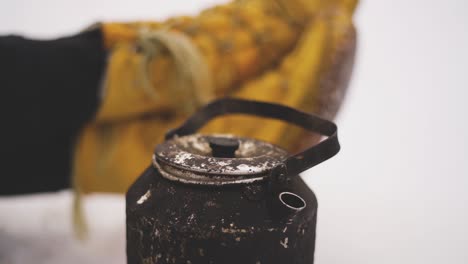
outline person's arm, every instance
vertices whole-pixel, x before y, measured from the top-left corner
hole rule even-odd
[[[31,40],[16,36],[0,36],[0,83],[2,123],[0,131],[1,166],[0,171],[0,195],[53,191],[70,187],[71,158],[76,137],[81,127],[93,117],[98,105],[98,91],[106,63],[106,53],[103,46],[101,29],[95,29],[74,36],[46,41]]]

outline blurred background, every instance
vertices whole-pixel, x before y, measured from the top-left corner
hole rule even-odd
[[[466,80],[468,55],[467,11],[468,2],[461,0],[433,1],[374,0],[360,2],[354,19],[358,32],[358,44],[355,68],[347,96],[337,118],[342,149],[338,156],[323,164],[304,173],[304,177],[319,199],[316,264],[347,263],[351,264],[400,263],[415,264],[443,263],[460,264],[468,262],[468,149],[467,100],[468,96]],[[90,239],[86,242],[79,242],[72,237],[71,207],[72,195],[70,191],[63,192],[0,198],[0,263],[125,263],[125,211],[124,198],[118,195],[94,194],[84,198],[85,212],[90,215]],[[137,1],[109,0],[58,1],[2,0],[0,7],[0,35],[19,34],[41,39],[73,34],[97,21],[158,20],[180,14],[195,14],[202,9],[223,1],[141,0]]]

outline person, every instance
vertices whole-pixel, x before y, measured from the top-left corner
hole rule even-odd
[[[70,187],[70,178],[73,150],[77,134],[86,122],[93,118],[99,103],[98,93],[106,62],[106,52],[103,45],[102,32],[98,27],[72,36],[49,40],[34,40],[16,36],[0,36],[0,87],[2,95],[2,122],[0,138],[1,160],[0,195],[8,195],[55,191]]]

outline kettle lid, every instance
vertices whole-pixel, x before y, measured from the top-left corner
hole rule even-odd
[[[288,157],[288,152],[281,148],[270,143],[259,140],[225,134],[214,134],[210,135],[194,134],[183,136],[177,136],[169,139],[156,147],[153,157],[153,164],[161,173],[166,178],[186,183],[209,185],[220,185],[250,183],[263,180],[267,177],[272,169],[283,161]]]
[[[240,99],[224,98],[213,102],[202,108],[186,120],[182,125],[167,132],[165,142],[157,146],[153,158],[153,164],[163,176],[169,179],[189,183],[215,185],[249,183],[269,178],[272,184],[282,182],[334,156],[340,149],[337,134],[337,126],[332,122],[310,114],[285,106],[271,103]],[[194,133],[210,120],[216,117],[230,114],[247,114],[284,121],[327,137],[318,143],[300,152],[290,156],[282,149],[266,142],[245,138],[222,135],[198,135]]]

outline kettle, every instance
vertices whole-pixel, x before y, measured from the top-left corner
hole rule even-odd
[[[337,136],[337,128],[334,123],[283,105],[249,100],[227,98],[214,101],[198,111],[179,127],[168,132],[165,141],[156,146],[151,164],[129,189],[126,195],[126,211],[127,263],[192,264],[313,264],[314,258],[317,211],[317,199],[298,174],[334,156],[340,148]],[[293,156],[278,146],[259,140],[223,134],[202,135],[195,132],[212,118],[230,114],[246,114],[285,121],[327,137],[321,142]]]

